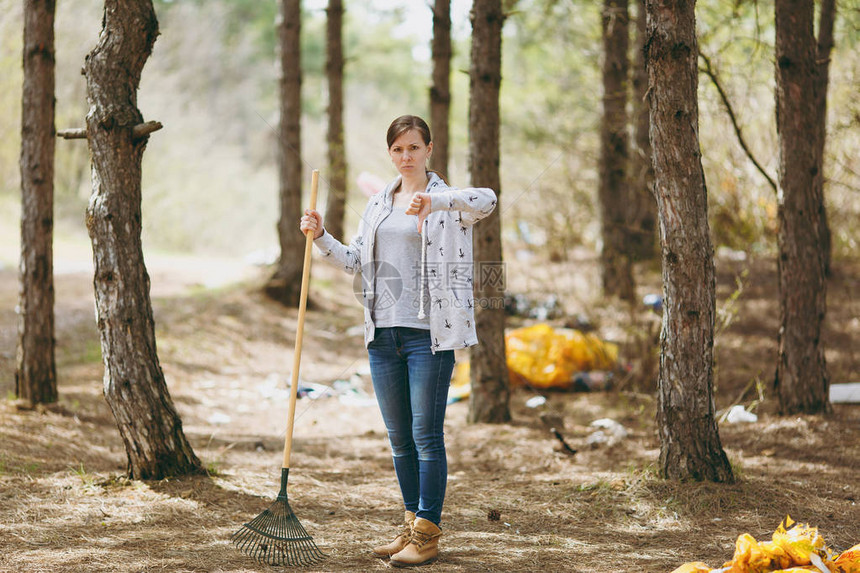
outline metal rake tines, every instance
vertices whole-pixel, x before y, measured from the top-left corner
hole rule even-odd
[[[316,564],[323,560],[325,556],[314,543],[313,539],[303,527],[286,501],[279,499],[254,519],[246,524],[232,536],[232,540],[239,550],[261,563],[277,566],[279,565],[304,566]]]

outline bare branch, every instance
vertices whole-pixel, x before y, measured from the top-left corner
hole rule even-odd
[[[86,128],[71,128],[69,129],[61,130],[56,133],[57,137],[61,137],[68,140],[71,139],[87,139],[87,133]]]
[[[163,125],[159,122],[155,121],[150,121],[140,124],[134,126],[133,131],[133,138],[137,140],[141,139],[158,130],[162,129]]]
[[[700,68],[700,71],[709,77],[717,90],[731,121],[740,145],[750,160],[761,174],[763,175],[775,192],[777,192],[777,184],[756,159],[753,155],[744,138],[732,106],[725,91],[723,89],[720,83],[717,75],[711,64],[710,59],[700,51],[698,56],[705,62],[705,67]]]
[[[135,125],[132,129],[132,135],[133,139],[138,140],[143,138],[154,132],[163,128],[162,123],[155,121],[149,121],[147,122]],[[71,128],[58,131],[56,135],[65,139],[87,139],[87,132],[86,128]]]

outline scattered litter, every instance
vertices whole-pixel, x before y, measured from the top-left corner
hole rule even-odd
[[[586,439],[586,444],[593,448],[597,448],[601,445],[606,444],[609,440],[608,436],[601,430],[599,430],[589,435]]]
[[[558,298],[555,294],[551,294],[541,301],[536,301],[524,294],[520,293],[510,293],[505,295],[504,300],[504,307],[506,315],[534,318],[540,320],[550,320],[563,317],[565,313]]]
[[[758,416],[751,412],[747,411],[743,405],[733,405],[725,416],[725,421],[731,424],[740,423],[750,423],[758,421]]]
[[[536,408],[545,404],[547,400],[544,396],[538,395],[527,400],[525,404],[528,408]]]
[[[855,404],[860,403],[860,383],[845,383],[841,384],[830,384],[829,397],[831,403],[842,403]]]
[[[332,388],[322,384],[304,382],[299,384],[297,391],[298,398],[307,398],[314,400],[326,397],[333,395]],[[339,381],[335,381],[336,384]]]
[[[488,521],[499,521],[500,519],[500,512],[496,509],[490,509],[487,516]]]
[[[619,423],[609,418],[604,418],[593,421],[590,425],[590,427],[598,428],[598,430],[589,435],[586,440],[586,443],[593,448],[603,445],[611,446],[616,444],[628,435],[627,429]]]
[[[560,443],[561,447],[561,451],[567,454],[571,455],[575,455],[578,451],[576,449],[571,447],[566,441],[563,435],[555,428],[551,428],[550,431],[554,436]]]
[[[555,329],[547,324],[541,323],[533,326],[512,330],[506,334],[506,359],[512,382],[524,382],[536,387],[568,389],[572,388],[574,377],[578,372],[598,370],[610,370],[615,366],[618,355],[618,346],[601,340],[592,333],[584,333],[578,330],[562,328]]]
[[[213,412],[207,419],[207,423],[211,425],[220,425],[227,424],[231,422],[231,418],[230,416],[220,412]]]
[[[662,316],[663,297],[659,294],[648,294],[643,297],[643,304],[655,313]]]
[[[338,397],[338,399],[341,404],[364,407],[376,405],[376,400],[365,391],[361,386],[361,378],[357,376],[353,376],[349,381],[345,380],[338,380],[334,381],[331,388]]]
[[[583,392],[606,391],[611,390],[613,383],[613,374],[610,372],[596,370],[588,372],[579,372],[575,374],[572,380],[572,384],[571,389],[576,392]]]
[[[712,569],[702,562],[687,562],[676,569],[671,573],[773,573],[789,571],[852,572],[860,571],[860,543],[835,558],[832,551],[827,547],[823,538],[815,527],[795,522],[787,515],[772,535],[772,541],[758,542],[748,533],[741,534],[737,539],[733,558],[721,567]]]

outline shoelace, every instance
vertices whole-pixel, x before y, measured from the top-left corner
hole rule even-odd
[[[422,547],[433,539],[439,535],[433,535],[413,529],[412,532],[412,536],[409,542],[415,544],[418,548]]]

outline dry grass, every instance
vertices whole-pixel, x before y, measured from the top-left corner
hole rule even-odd
[[[179,284],[155,300],[160,357],[185,429],[211,476],[143,482],[122,478],[126,456],[102,394],[88,276],[64,274],[57,283],[61,408],[18,412],[11,401],[0,402],[0,571],[138,572],[161,571],[268,571],[235,550],[228,538],[244,522],[266,508],[276,494],[286,410],[284,385],[290,365],[296,312],[282,309],[257,294],[255,282],[210,292]],[[540,410],[524,407],[532,393],[521,388],[512,396],[513,423],[499,426],[466,424],[467,404],[451,404],[446,423],[450,477],[443,524],[443,557],[431,570],[449,572],[498,571],[667,572],[686,560],[703,560],[715,566],[729,559],[738,533],[767,538],[785,514],[818,526],[830,546],[840,550],[859,542],[860,408],[842,406],[829,417],[777,418],[767,395],[757,424],[721,426],[721,440],[741,479],[736,485],[663,482],[654,470],[659,450],[654,427],[655,401],[648,393],[552,394]],[[390,536],[402,514],[383,425],[375,407],[344,404],[335,397],[299,402],[289,504],[329,557],[317,571],[370,571],[387,569],[385,563],[368,556],[370,546]],[[302,378],[321,383],[363,372],[367,363],[360,338],[344,332],[360,320],[360,309],[350,299],[348,281],[318,264],[314,270],[315,311],[310,311]],[[753,268],[735,319],[718,343],[719,406],[732,402],[753,376],[770,373],[774,305],[771,300],[772,268]],[[623,333],[624,313],[589,297],[595,267],[586,259],[523,272],[513,263],[508,272],[513,289],[568,288],[577,294],[564,301],[568,313],[588,311],[603,332]],[[828,360],[835,379],[845,379],[858,370],[854,350],[856,273],[842,273],[831,288]],[[590,449],[586,444],[590,421],[601,416],[617,419],[632,435],[611,448]],[[0,339],[14,343],[15,275],[9,270],[0,272]],[[545,410],[560,416],[565,437],[580,452],[565,456],[538,415]],[[719,296],[724,299],[733,292],[734,271],[723,269]],[[13,356],[0,355],[1,380],[10,380]],[[498,522],[487,519],[491,509],[500,513]]]

